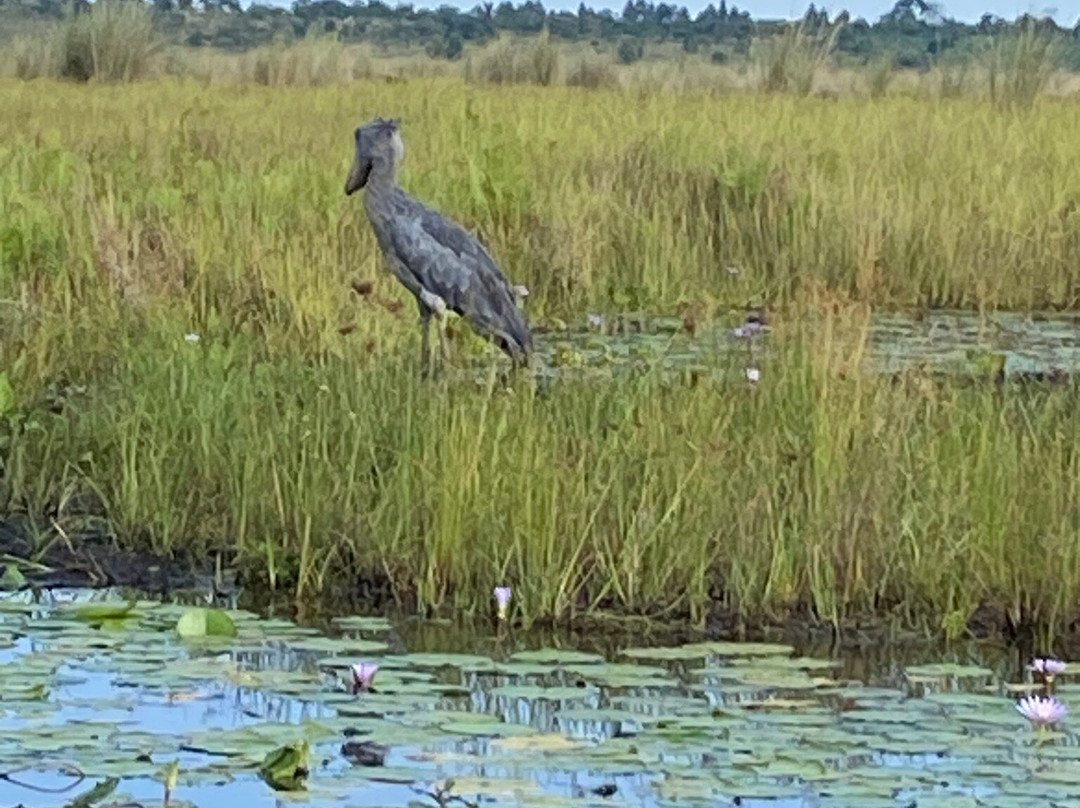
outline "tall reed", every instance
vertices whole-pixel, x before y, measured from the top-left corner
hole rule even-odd
[[[73,14],[63,26],[63,41],[61,75],[66,78],[115,82],[147,78],[155,68],[154,61],[164,45],[163,40],[156,30],[151,9],[142,3],[128,0],[96,0],[86,12]]]
[[[825,33],[809,30],[805,23],[787,26],[782,33],[767,38],[754,40],[750,57],[759,75],[759,89],[769,93],[782,92],[805,96],[814,90],[815,78],[830,64],[842,24],[830,25]]]
[[[177,80],[117,87],[0,83],[0,364],[15,392],[15,409],[0,414],[0,511],[51,515],[70,536],[89,520],[107,518],[124,546],[204,556],[221,551],[250,577],[307,598],[372,582],[416,609],[478,611],[488,607],[493,581],[510,581],[527,620],[605,608],[702,618],[719,605],[761,619],[808,608],[825,620],[866,613],[960,627],[981,605],[1022,620],[1064,625],[1080,595],[1077,386],[1028,391],[942,381],[919,372],[888,380],[867,370],[866,321],[872,307],[945,304],[978,309],[1077,304],[1080,224],[1066,189],[1080,186],[1076,108],[1048,102],[1006,117],[990,102],[882,98],[871,104],[774,96],[607,92],[425,80],[306,88],[209,88]],[[478,231],[513,280],[528,285],[534,323],[629,311],[713,313],[767,303],[775,326],[759,384],[747,383],[741,357],[706,359],[707,374],[677,375],[646,362],[634,372],[502,385],[492,377],[423,383],[413,364],[418,338],[413,308],[382,267],[360,204],[340,192],[357,122],[372,114],[402,117],[408,154],[401,179],[410,190]],[[465,357],[488,350],[461,329],[454,350]]]
[[[1047,87],[1056,68],[1058,47],[1054,36],[1041,30],[1035,22],[1028,18],[1018,33],[1000,37],[992,43],[987,58],[988,81],[990,96],[998,104],[1005,107],[1030,108],[1038,97]]]

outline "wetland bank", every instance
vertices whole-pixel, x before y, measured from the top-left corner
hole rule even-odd
[[[1046,690],[1075,711],[1076,665],[1061,665],[1055,686],[1037,683],[1032,657],[1080,658],[1073,629],[1080,606],[1078,429],[1080,109],[1071,99],[1036,98],[1014,110],[976,98],[799,98],[762,94],[469,86],[449,78],[274,89],[167,80],[119,86],[0,82],[0,589],[0,671],[0,804],[27,806],[464,806],[851,808],[1071,808],[1079,804],[1075,719],[1028,723],[1017,699]],[[378,113],[404,119],[406,188],[477,230],[527,297],[541,358],[531,375],[509,380],[492,371],[486,346],[455,325],[455,365],[437,381],[417,377],[413,309],[381,268],[363,214],[340,195],[355,124]]]
[[[1049,97],[1016,111],[975,98],[824,99],[763,95],[469,86],[450,78],[309,88],[207,87],[188,81],[80,86],[44,81],[0,84],[0,270],[2,507],[26,524],[24,566],[89,532],[152,557],[235,569],[248,590],[268,590],[299,603],[361,596],[425,615],[486,616],[493,585],[512,584],[520,624],[633,613],[701,627],[721,615],[763,625],[797,618],[829,625],[871,620],[959,637],[980,626],[1062,635],[1080,612],[1080,524],[1075,322],[1080,251],[1078,105]],[[432,384],[416,377],[414,313],[382,268],[361,210],[340,193],[354,127],[370,113],[402,117],[407,154],[401,180],[410,191],[478,231],[514,281],[529,287],[528,310],[545,346],[540,374],[508,384],[488,370],[486,348],[463,328],[453,329],[457,368]],[[764,313],[769,330],[748,343],[731,335],[751,311]]]

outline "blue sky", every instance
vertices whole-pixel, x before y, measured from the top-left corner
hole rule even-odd
[[[1049,12],[1059,24],[1074,25],[1080,17],[1080,0],[946,0],[940,4],[943,13],[947,16],[968,22],[976,22],[985,13],[991,13],[1011,20],[1026,12],[1042,16]],[[809,2],[796,2],[792,0],[746,0],[743,4],[736,1],[738,6],[750,12],[753,17],[781,18],[802,16]],[[849,0],[849,2],[826,2],[822,5],[832,14],[846,8],[853,17],[862,17],[870,21],[875,20],[891,8],[895,0]],[[687,4],[690,11],[696,11],[694,4]],[[698,4],[704,6],[707,2]]]
[[[945,15],[968,22],[976,22],[985,13],[991,13],[1011,20],[1026,12],[1042,15],[1049,13],[1061,24],[1073,27],[1080,19],[1080,0],[946,0],[941,5]],[[754,18],[801,18],[811,0],[733,0],[739,8],[750,12]],[[846,8],[852,16],[874,21],[890,9],[896,0],[847,0],[847,2],[818,2],[817,6],[826,8],[831,16]],[[444,3],[467,8],[475,6],[480,0],[413,0],[414,7],[436,7]],[[609,8],[621,10],[626,0],[586,0],[586,5],[595,8]],[[580,0],[543,0],[545,7],[551,9],[576,9]],[[666,0],[677,5],[685,5],[692,14],[706,6],[710,0]],[[395,0],[385,0],[391,5],[396,5]],[[523,0],[511,0],[517,5]]]
[[[947,16],[968,22],[976,22],[984,13],[991,13],[1011,20],[1026,12],[1042,16],[1048,12],[1061,24],[1074,25],[1080,17],[1080,0],[947,0],[940,4],[943,13]],[[809,2],[801,3],[794,0],[748,0],[736,4],[756,17],[801,17]],[[887,0],[849,0],[849,2],[827,2],[822,5],[832,14],[846,8],[853,17],[862,17],[870,21],[875,20],[890,9],[894,3]],[[692,11],[697,10],[688,4]]]

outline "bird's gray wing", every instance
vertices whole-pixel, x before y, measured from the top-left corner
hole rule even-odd
[[[514,289],[478,239],[458,224],[429,209],[424,208],[420,219],[421,225],[426,233],[446,248],[452,251],[460,262],[469,266],[472,273],[483,281],[491,293],[504,292],[514,299]]]
[[[400,220],[392,235],[394,252],[422,286],[445,301],[448,307],[471,322],[475,328],[490,335],[503,335],[512,339],[527,352],[531,344],[528,328],[516,304],[512,287],[481,244],[463,228],[434,211],[417,204],[410,214]]]

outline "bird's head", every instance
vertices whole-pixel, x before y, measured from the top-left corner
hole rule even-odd
[[[400,120],[385,120],[381,117],[355,130],[355,159],[345,185],[345,195],[351,195],[365,186],[373,170],[393,173],[404,157],[404,146],[400,133]]]

